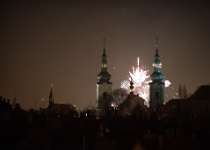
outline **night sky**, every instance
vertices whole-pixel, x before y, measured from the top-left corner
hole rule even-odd
[[[42,107],[42,97],[45,101],[43,105],[48,106],[48,98],[50,90],[50,84],[53,83],[53,91],[56,104],[61,102],[74,104],[78,109],[83,109],[89,105],[94,105],[96,98],[96,90],[97,76],[101,68],[101,57],[103,50],[103,38],[106,38],[106,51],[108,63],[108,72],[112,75],[113,89],[119,88],[121,81],[129,77],[129,71],[132,71],[132,66],[136,66],[137,57],[140,57],[140,66],[144,65],[152,74],[153,70],[152,64],[154,59],[156,39],[158,37],[158,46],[160,58],[163,65],[161,71],[167,79],[171,81],[172,85],[164,91],[169,96],[164,98],[167,101],[176,95],[177,89],[180,83],[186,86],[188,93],[193,93],[199,85],[210,83],[209,77],[210,73],[209,53],[210,47],[210,13],[208,3],[192,1],[185,2],[181,1],[143,2],[133,2],[111,1],[107,0],[105,1],[69,2],[65,1],[55,2],[27,1],[9,2],[1,3],[0,8],[1,21],[0,32],[0,37],[1,41],[0,48],[0,95],[11,99],[15,96],[23,109],[34,108],[36,103],[36,108]]]

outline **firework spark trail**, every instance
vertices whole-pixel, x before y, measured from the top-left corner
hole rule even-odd
[[[169,87],[171,84],[172,83],[168,80],[164,80],[165,86],[165,87]]]
[[[145,66],[139,67],[139,58],[138,56],[137,63],[137,68],[132,67],[132,72],[129,72],[130,76],[129,80],[125,80],[121,82],[121,88],[123,88],[127,90],[129,92],[130,88],[129,90],[130,83],[131,77],[134,84],[134,94],[138,95],[144,99],[145,99],[145,105],[149,106],[149,96],[150,92],[149,91],[149,87],[148,83],[153,81],[151,80],[150,79],[150,75],[148,75],[149,71],[150,70],[145,70],[142,68],[146,68]],[[165,87],[169,87],[171,83],[169,80],[165,80]],[[153,67],[160,67],[161,69],[162,64],[161,64],[158,66],[154,66],[154,64],[153,63]]]
[[[148,75],[149,70],[143,70],[144,66],[140,68],[139,65],[139,58],[138,56],[137,63],[137,68],[132,67],[132,72],[129,72],[130,76],[129,80],[125,80],[121,82],[121,88],[123,88],[129,91],[130,81],[132,77],[132,80],[134,84],[134,94],[138,95],[144,99],[146,100],[146,104],[148,104],[149,100],[149,87],[148,83],[151,82],[150,77],[150,75]]]

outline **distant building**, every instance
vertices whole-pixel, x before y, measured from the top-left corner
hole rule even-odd
[[[51,87],[49,98],[49,106],[53,104],[54,104],[54,97],[52,91],[52,84]]]
[[[131,92],[126,99],[119,107],[120,111],[121,111],[121,115],[125,117],[128,116],[133,116],[138,119],[139,118],[143,119],[145,118],[147,114],[148,108],[144,103],[145,100],[137,95],[134,95],[134,88],[133,83],[131,78],[130,87]]]
[[[54,115],[58,117],[59,117],[66,114],[68,111],[68,106],[65,104],[54,103],[54,98],[52,90],[52,85],[51,88],[49,96],[49,105],[46,110],[46,115]]]
[[[185,99],[175,99],[169,100],[166,104],[161,106],[157,109],[156,114],[159,120],[161,120],[165,122],[166,128],[166,136],[169,137],[180,137],[187,136],[192,135],[190,136],[210,137],[210,105],[210,85],[202,85],[189,98]]]
[[[52,85],[51,88],[49,96],[49,104],[47,108],[44,111],[46,118],[46,126],[49,127],[56,128],[60,128],[62,127],[64,123],[69,121],[69,119],[76,118],[78,117],[78,114],[74,106],[70,104],[59,103],[55,103],[54,100],[54,98],[52,90]]]
[[[152,81],[153,82],[149,83],[150,87],[150,110],[151,110],[158,109],[156,108],[160,105],[163,105],[164,103],[164,92],[165,84],[162,80],[164,79],[164,75],[162,74],[160,70],[162,65],[160,61],[160,57],[158,53],[157,44],[156,47],[156,53],[154,57],[155,59],[153,64],[154,70],[154,71],[150,76]]]
[[[13,135],[17,134],[17,135],[22,132],[23,132],[34,123],[33,122],[32,114],[24,110],[22,110],[19,103],[16,103],[15,107],[13,109],[12,106],[10,103],[10,99],[3,98],[0,96],[0,136],[1,141],[0,144],[0,149],[2,148],[1,146],[2,144],[8,146],[7,144],[11,142],[10,141],[14,140],[14,138],[17,138]],[[8,141],[10,142],[7,142]]]
[[[197,120],[197,121],[202,119],[202,116],[204,116],[207,123],[207,118],[210,118],[209,115],[210,117],[210,85],[201,85],[189,98],[185,99],[173,99],[168,101],[157,113],[163,117],[168,117],[177,118],[177,116],[180,120],[182,119],[186,121],[188,119],[190,119],[194,121]],[[209,126],[210,124],[210,119],[209,120]]]
[[[2,111],[6,109],[8,110],[12,109],[12,105],[10,103],[10,99],[2,98],[0,95],[0,107],[1,109],[0,110]]]
[[[107,56],[105,52],[105,47],[104,45],[103,55],[100,57],[102,57],[101,64],[101,71],[98,75],[98,78],[99,80],[96,85],[96,96],[97,102],[96,107],[98,107],[98,101],[101,96],[104,96],[102,95],[106,92],[107,93],[111,93],[112,89],[112,84],[109,80],[111,79],[111,75],[108,73],[107,68]]]

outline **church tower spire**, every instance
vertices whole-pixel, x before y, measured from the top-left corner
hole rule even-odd
[[[111,79],[111,75],[108,73],[107,68],[107,57],[105,47],[105,38],[104,40],[104,44],[103,55],[100,57],[102,57],[101,64],[101,71],[98,75],[99,82],[97,83],[101,84],[105,83],[112,84],[109,80]]]
[[[96,93],[97,95],[96,96],[98,102],[99,98],[99,97],[103,96],[104,92],[109,93],[111,93],[112,89],[112,84],[109,80],[111,79],[111,75],[108,73],[107,68],[107,57],[105,47],[105,38],[104,40],[104,46],[103,53],[101,57],[102,57],[101,64],[101,72],[97,75],[99,76],[97,76],[99,80],[96,85],[97,86],[96,89]]]
[[[161,81],[164,79],[164,75],[162,74],[160,70],[161,70],[162,64],[160,61],[160,57],[158,53],[158,44],[156,40],[156,52],[154,56],[154,61],[152,66],[154,67],[154,71],[153,72],[150,76],[152,81],[153,82],[149,83],[150,87],[150,108],[153,109],[158,107],[158,105],[164,104],[164,93],[165,83]]]
[[[53,104],[54,103],[54,99],[52,90],[53,84],[51,82],[51,88],[49,96],[49,105]]]

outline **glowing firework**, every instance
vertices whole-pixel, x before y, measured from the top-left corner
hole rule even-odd
[[[129,80],[125,80],[121,82],[121,88],[123,88],[127,90],[129,93],[130,81],[128,81],[131,80],[131,77],[134,84],[134,94],[139,95],[139,97],[142,97],[145,101],[145,105],[149,106],[149,96],[150,92],[149,91],[149,87],[148,83],[151,82],[150,77],[150,75],[148,75],[149,71],[150,70],[145,70],[142,68],[146,68],[145,66],[139,67],[139,58],[138,56],[137,63],[137,68],[132,67],[133,72],[129,72],[130,76]],[[163,82],[165,83],[165,87],[169,87],[171,84],[172,83],[168,80],[164,80]],[[152,66],[154,67],[161,68],[162,66],[161,62],[160,64],[153,64]]]
[[[150,77],[148,74],[149,71],[147,70],[143,70],[144,66],[143,65],[140,69],[139,64],[139,58],[138,56],[137,63],[137,68],[132,67],[133,71],[131,72],[129,72],[131,78],[132,78],[134,85],[134,94],[138,95],[144,99],[145,99],[145,105],[148,105],[149,99],[149,87],[148,83],[152,81],[148,78]],[[130,82],[127,80],[125,80],[121,82],[121,88],[123,88],[127,90],[129,90]],[[130,81],[130,78],[129,79]]]
[[[121,88],[126,89],[124,90],[129,90],[130,82],[127,80],[125,80],[121,82]]]
[[[172,83],[168,80],[165,80],[164,83],[165,83],[165,87],[169,87],[171,84]]]

